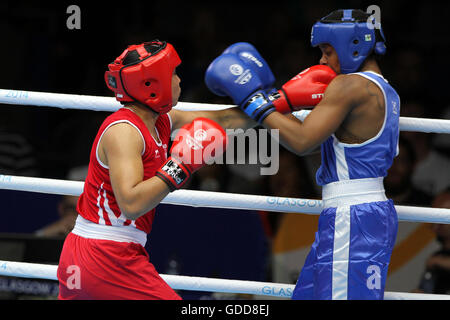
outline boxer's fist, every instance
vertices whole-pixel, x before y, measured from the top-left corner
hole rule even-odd
[[[239,42],[229,46],[229,47],[225,49],[223,53],[233,53],[238,55],[240,59],[255,71],[258,75],[262,83],[262,89],[272,89],[275,81],[275,78],[269,66],[265,60],[260,54],[257,50],[252,44],[245,42]]]
[[[316,105],[320,102],[329,83],[336,77],[336,73],[330,68],[324,65],[315,65],[301,72],[282,86],[282,88],[276,93],[270,96],[277,111],[281,113],[289,113],[303,108],[304,107],[312,107]]]
[[[205,82],[208,88],[214,93],[221,96],[227,96],[231,97],[235,104],[240,105],[244,102],[246,98],[254,92],[263,89],[264,84],[259,77],[257,72],[247,63],[242,61],[237,54],[231,53],[225,53],[216,58],[208,67],[205,74]]]
[[[171,191],[181,188],[189,179],[193,173],[202,167],[213,162],[215,158],[221,156],[225,150],[228,142],[226,134],[223,128],[215,122],[206,118],[196,118],[194,121],[180,128],[171,147],[170,156],[164,164],[156,171],[156,176],[163,180],[169,187]]]
[[[265,84],[259,77],[260,72],[255,71],[254,66],[248,63],[248,61],[242,61],[237,54],[231,53],[225,53],[216,58],[210,65],[207,70],[205,76],[205,82],[208,88],[214,93],[218,95],[231,97],[235,104],[239,105],[242,110],[253,119],[260,122],[268,115],[276,109],[270,104],[266,104],[268,101],[266,90],[264,88]]]

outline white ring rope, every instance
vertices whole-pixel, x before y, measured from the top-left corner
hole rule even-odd
[[[294,198],[282,198],[278,197],[215,192],[191,190],[176,190],[164,198],[161,203],[166,204],[181,205],[195,207],[206,207],[260,211],[283,212],[307,214],[320,214],[322,207],[322,200]],[[0,189],[34,192],[64,195],[80,196],[85,182],[42,178],[0,175]],[[450,224],[450,209],[406,206],[398,206],[397,204],[396,208],[399,220],[405,221]]]
[[[0,89],[0,103],[6,104],[36,106],[54,107],[59,108],[114,112],[120,108],[121,104],[113,97],[105,97],[84,95],[49,93],[44,92],[26,91],[7,89]],[[429,119],[406,117],[400,117],[400,131],[411,131],[431,133],[450,133],[450,120],[438,119]],[[179,102],[175,109],[188,111],[213,110],[218,110],[236,106],[231,105]],[[302,121],[310,111],[306,110],[292,113]]]
[[[286,298],[290,298],[295,286],[291,284],[251,281],[223,279],[199,277],[159,274],[174,290],[184,290],[214,292],[233,293],[260,295]],[[53,280],[57,280],[57,265],[50,265],[18,262],[6,261],[0,261],[0,275],[4,276]],[[428,294],[389,292],[385,292],[384,299],[387,300],[450,300],[450,295]]]

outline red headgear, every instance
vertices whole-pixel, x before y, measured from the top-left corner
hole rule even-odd
[[[181,62],[180,58],[171,44],[156,40],[136,45],[131,45],[112,63],[108,65],[109,71],[105,71],[105,80],[108,88],[114,91],[117,101],[131,102],[136,101],[148,106],[154,111],[161,114],[169,112],[172,107],[172,75],[175,69]],[[140,60],[130,63],[124,64],[127,55],[134,51],[138,54]]]

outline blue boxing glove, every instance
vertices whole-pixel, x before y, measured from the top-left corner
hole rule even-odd
[[[205,82],[208,88],[214,93],[220,96],[228,96],[232,98],[235,104],[239,105],[244,112],[256,121],[261,122],[271,113],[276,110],[270,101],[264,87],[268,84],[261,80],[260,76],[261,72],[257,72],[253,65],[242,59],[236,53],[224,53],[215,59],[209,66],[205,74]]]
[[[262,88],[270,91],[275,90],[273,87],[275,80],[275,78],[270,68],[267,63],[257,50],[252,44],[245,42],[239,42],[232,45],[225,49],[223,53],[232,53],[237,54],[246,65],[253,68],[253,69],[258,75],[262,82]]]

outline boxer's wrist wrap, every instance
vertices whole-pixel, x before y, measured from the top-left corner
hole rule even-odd
[[[171,192],[182,187],[189,179],[191,175],[190,170],[181,162],[175,158],[169,157],[167,161],[156,171],[156,176],[165,182],[168,186]]]
[[[264,93],[260,91],[252,95],[250,99],[243,103],[241,107],[244,112],[253,119],[261,124],[267,116],[276,110],[269,98]]]

